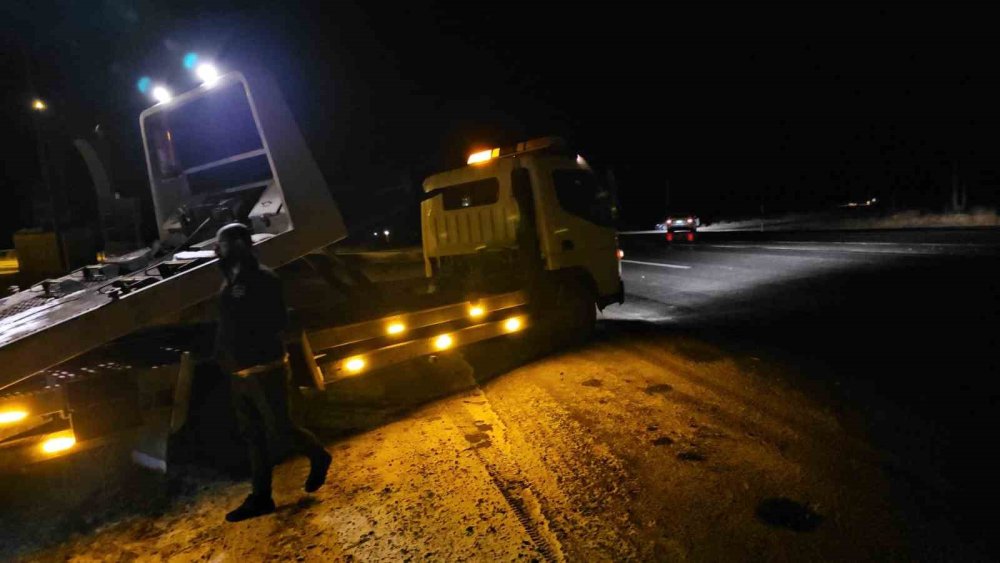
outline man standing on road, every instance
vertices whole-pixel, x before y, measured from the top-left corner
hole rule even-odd
[[[314,492],[324,483],[332,458],[313,434],[295,424],[290,418],[288,400],[289,371],[281,334],[288,320],[279,278],[270,270],[260,265],[253,253],[251,231],[244,224],[232,223],[221,228],[217,235],[217,255],[226,280],[219,294],[219,320],[215,351],[220,368],[231,373],[232,395],[240,431],[248,446],[252,475],[252,492],[240,506],[226,515],[226,520],[236,522],[271,513],[276,509],[271,494],[273,458],[281,443],[290,441],[297,452],[305,454],[311,461],[311,469],[305,484],[305,492]]]

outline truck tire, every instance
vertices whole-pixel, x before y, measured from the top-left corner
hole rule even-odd
[[[592,339],[596,328],[597,312],[596,304],[590,293],[586,292],[583,296],[585,300],[581,303],[580,318],[580,335],[579,339],[580,343],[586,343]]]
[[[576,280],[560,284],[558,302],[560,309],[560,317],[563,321],[564,333],[566,337],[566,344],[575,345],[587,342],[593,335],[596,323],[596,304],[592,293],[586,285]]]

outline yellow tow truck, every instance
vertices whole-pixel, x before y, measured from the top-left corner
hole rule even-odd
[[[209,365],[197,343],[210,301],[221,282],[212,250],[216,228],[232,220],[249,224],[260,260],[285,278],[291,304],[311,299],[292,316],[296,323],[287,343],[296,383],[319,389],[341,378],[362,376],[407,361],[530,329],[537,338],[584,340],[594,328],[596,309],[624,301],[612,197],[583,159],[558,138],[546,138],[472,153],[467,166],[428,177],[420,207],[425,280],[418,292],[355,295],[333,245],[347,235],[340,212],[274,81],[263,71],[234,72],[144,111],[139,117],[160,237],[152,246],[82,268],[0,300],[0,472],[26,470],[35,464],[114,441],[128,441],[134,462],[165,472],[170,436],[197,422],[188,415]]]

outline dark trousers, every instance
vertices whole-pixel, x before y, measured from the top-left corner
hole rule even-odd
[[[325,449],[313,434],[294,423],[290,417],[288,399],[289,371],[285,366],[264,372],[243,377],[231,376],[233,403],[240,432],[248,447],[252,474],[253,495],[267,498],[271,497],[272,471],[277,455],[289,446],[297,453],[306,454],[311,460],[324,455]]]

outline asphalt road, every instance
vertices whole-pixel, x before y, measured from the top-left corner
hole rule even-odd
[[[691,245],[664,246],[657,237],[624,238],[627,305],[605,309],[594,342],[577,349],[546,353],[543,329],[387,372],[343,381],[323,395],[305,397],[301,412],[335,452],[331,484],[310,497],[299,489],[308,467],[301,459],[284,462],[275,476],[278,514],[237,525],[223,523],[222,514],[246,495],[247,485],[200,463],[180,467],[159,495],[148,481],[98,492],[82,490],[83,465],[74,461],[17,484],[15,499],[2,498],[5,507],[32,506],[1,527],[0,554],[44,560],[256,560],[266,556],[312,560],[785,560],[984,559],[994,554],[992,508],[997,499],[995,441],[997,291],[992,276],[1000,251],[1000,237],[991,231],[871,235],[839,240],[837,235],[713,235]],[[140,499],[98,515],[96,500],[121,499],[132,487]],[[40,512],[56,523],[40,533]]]
[[[623,276],[634,306],[659,311],[654,319],[670,330],[737,350],[778,358],[796,370],[791,383],[835,411],[847,430],[863,436],[884,455],[896,499],[915,501],[913,508],[937,530],[949,528],[960,538],[988,549],[996,549],[989,523],[999,496],[995,477],[1000,466],[989,445],[994,439],[1000,394],[997,325],[1000,315],[1000,287],[997,283],[997,267],[1000,263],[1000,230],[935,230],[805,233],[705,233],[693,244],[666,244],[657,236],[627,238]]]

